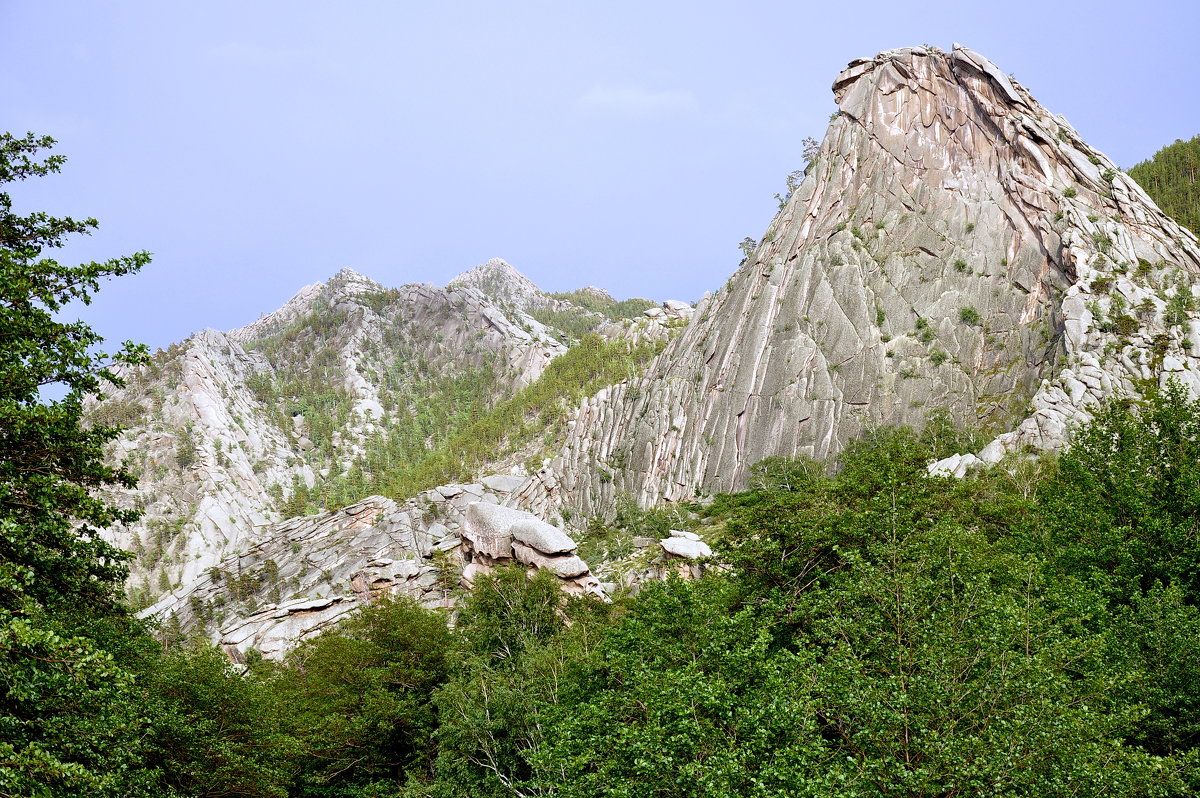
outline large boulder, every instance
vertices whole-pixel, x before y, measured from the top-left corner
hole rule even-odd
[[[660,541],[661,547],[669,554],[688,559],[698,559],[711,557],[713,553],[710,547],[701,540],[691,540],[686,538],[673,536]]]
[[[525,564],[541,569],[548,570],[560,577],[565,579],[582,576],[589,573],[589,565],[576,555],[565,555],[553,556],[547,555],[530,546],[517,541],[511,545],[517,560]]]
[[[511,526],[510,533],[515,541],[519,541],[546,554],[555,554],[573,552],[577,547],[575,541],[559,528],[535,518],[519,521]]]
[[[489,489],[498,493],[510,493],[514,491],[518,488],[526,481],[527,477],[509,474],[500,474],[482,477],[481,483]]]
[[[514,523],[527,519],[529,514],[519,510],[485,502],[475,502],[468,506],[465,523],[461,531],[464,539],[469,542],[474,551],[496,560],[511,559],[513,555],[511,528]]]

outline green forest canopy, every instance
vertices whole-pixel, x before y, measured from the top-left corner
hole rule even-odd
[[[1175,388],[1138,407],[1111,406],[1060,457],[1011,463],[959,480],[927,474],[933,442],[906,429],[880,429],[853,443],[835,463],[774,459],[757,470],[752,491],[714,497],[704,527],[726,566],[695,581],[667,580],[609,604],[565,597],[552,576],[500,569],[462,597],[457,623],[449,632],[441,615],[404,599],[379,601],[334,632],[303,644],[279,664],[256,660],[241,677],[203,640],[176,645],[154,664],[144,703],[156,708],[147,755],[171,795],[508,797],[775,796],[1193,796],[1200,786],[1200,407]]]
[[[1200,134],[1189,140],[1179,140],[1161,149],[1150,159],[1133,166],[1128,172],[1164,212],[1195,233],[1200,234]]]

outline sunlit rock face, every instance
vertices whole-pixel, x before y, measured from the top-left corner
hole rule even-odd
[[[240,662],[251,648],[270,660],[280,658],[301,642],[327,631],[348,615],[385,595],[404,595],[429,608],[453,609],[458,585],[469,588],[498,565],[522,564],[531,571],[546,569],[556,575],[564,592],[605,597],[598,581],[576,553],[576,544],[564,531],[518,509],[500,504],[520,481],[495,474],[478,483],[446,484],[401,502],[374,495],[341,509],[262,526],[243,549],[225,556],[194,579],[159,598],[144,614],[158,621],[163,636],[204,637],[221,646],[232,660]]]
[[[1095,403],[1115,393],[1135,394],[1172,376],[1200,386],[1194,303],[1188,298],[1200,267],[1196,238],[1162,213],[1131,179],[988,60],[958,45],[949,53],[923,48],[893,50],[853,62],[833,82],[839,107],[806,177],[725,287],[698,308],[694,319],[642,379],[615,386],[582,405],[561,458],[521,491],[528,506],[566,505],[588,513],[604,513],[621,491],[646,504],[745,487],[750,465],[769,455],[829,456],[871,424],[922,424],[933,408],[947,408],[959,422],[989,429],[999,437],[979,456],[991,461],[1018,447],[1057,448]]]

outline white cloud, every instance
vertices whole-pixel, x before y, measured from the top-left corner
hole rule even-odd
[[[638,116],[680,113],[694,110],[698,105],[696,98],[690,91],[678,90],[652,90],[629,86],[596,85],[575,100],[574,106],[577,111],[587,113]]]

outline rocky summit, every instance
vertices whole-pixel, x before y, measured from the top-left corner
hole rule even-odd
[[[745,488],[752,465],[772,455],[829,457],[870,426],[908,424],[919,428],[939,408],[961,426],[987,431],[987,446],[930,466],[956,475],[1032,449],[1055,449],[1109,396],[1137,397],[1174,379],[1200,394],[1196,237],[1161,212],[1129,177],[986,58],[957,44],[951,52],[909,47],[854,61],[832,83],[838,110],[799,184],[724,287],[697,303],[617,301],[598,288],[548,295],[503,260],[488,261],[441,288],[419,284],[390,290],[348,270],[300,292],[281,309],[237,331],[201,333],[161,354],[93,415],[131,427],[114,452],[140,467],[143,486],[125,499],[148,510],[139,526],[115,531],[116,541],[138,554],[130,588],[161,617],[222,642],[235,658],[251,646],[273,657],[382,591],[398,591],[439,606],[495,565],[512,562],[553,572],[567,590],[597,594],[673,571],[691,575],[712,549],[692,531],[635,540],[630,549],[587,562],[575,544],[587,518],[611,518],[622,496],[643,507]],[[463,480],[416,485],[407,495],[370,496],[382,475],[443,446],[469,445],[488,455],[460,462]],[[507,428],[485,414],[507,412]]]

